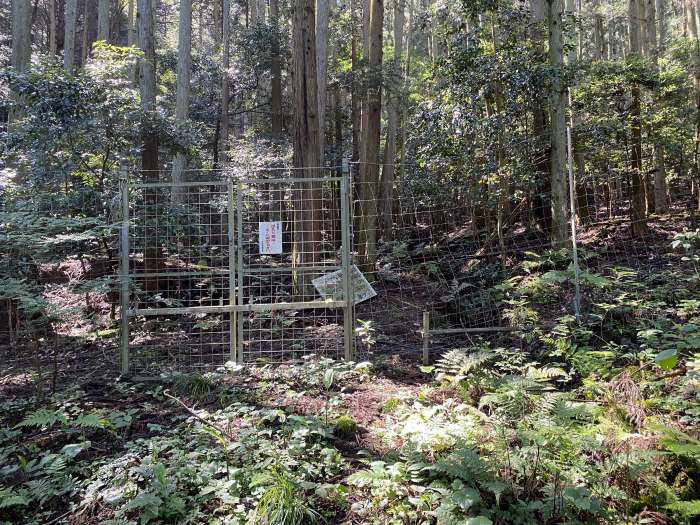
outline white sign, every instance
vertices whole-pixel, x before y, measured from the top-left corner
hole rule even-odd
[[[342,280],[343,276],[342,270],[337,270],[312,280],[312,282],[323,299],[344,300]],[[353,293],[353,304],[357,304],[376,296],[376,292],[358,268],[353,264],[350,271],[351,279],[351,286]]]
[[[282,225],[281,221],[274,221],[272,222],[259,222],[259,252],[261,255],[268,254],[282,254]]]

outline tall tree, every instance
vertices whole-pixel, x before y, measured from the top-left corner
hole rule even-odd
[[[321,162],[324,162],[325,138],[325,119],[327,99],[327,75],[328,53],[329,7],[329,0],[316,0],[316,20],[315,27],[317,74],[318,96],[318,112],[320,135],[319,140],[320,156]]]
[[[664,213],[668,212],[668,205],[666,175],[665,154],[663,143],[657,138],[654,153],[655,168],[654,175],[654,195],[655,209],[657,213]],[[655,10],[658,23],[658,39],[657,41],[655,27],[653,28],[654,34],[652,37],[656,41],[654,65],[658,73],[658,60],[665,50],[665,43],[667,34],[666,21],[666,5],[665,0],[656,0]]]
[[[142,109],[145,115],[145,119],[143,127],[143,141],[141,157],[141,166],[144,171],[144,178],[148,180],[158,180],[159,163],[158,158],[158,138],[156,126],[153,120],[156,109],[156,62],[154,31],[154,0],[138,0],[138,7],[137,11],[139,46],[143,55],[139,61],[139,83]]]
[[[12,0],[12,45],[11,66],[18,72],[24,72],[28,70],[31,62],[31,4],[25,0]],[[14,108],[9,115],[9,121],[11,125],[20,115]],[[17,94],[13,94],[13,98],[17,99]]]
[[[700,193],[700,184],[696,181],[700,181],[700,43],[698,31],[698,23],[696,17],[696,9],[693,0],[688,0],[686,7],[689,36],[691,40],[691,58],[692,70],[695,92],[695,127],[693,157],[693,169],[696,182],[696,186]],[[700,208],[700,197],[697,204]]]
[[[632,190],[630,212],[632,234],[637,237],[645,234],[646,230],[646,213],[645,190],[642,178],[642,149],[641,126],[641,96],[639,84],[634,81],[631,88],[632,103],[631,108],[631,170]],[[628,5],[629,25],[629,60],[638,60],[641,54],[639,14],[639,0],[629,0]]]
[[[53,57],[55,57],[57,50],[57,21],[56,4],[56,0],[48,0],[48,42],[49,54]]]
[[[77,0],[66,0],[65,7],[64,41],[64,67],[66,71],[70,73],[73,72],[75,61],[75,44],[77,13]]]
[[[547,18],[549,37],[549,61],[553,70],[551,82],[550,103],[551,137],[550,170],[551,204],[552,213],[551,240],[554,247],[565,247],[568,236],[567,221],[568,188],[566,166],[566,103],[567,99],[566,88],[562,77],[564,71],[562,37],[562,0],[547,0]]]
[[[294,163],[304,178],[317,177],[317,169],[320,164],[318,102],[316,60],[315,17],[313,0],[297,0],[293,6],[293,18],[292,22],[293,38],[294,84],[293,83],[295,136],[294,147]],[[322,218],[320,187],[317,183],[309,181],[303,184],[296,197],[301,209],[296,210],[294,238],[294,265],[312,264],[317,261],[321,239],[320,226]],[[299,289],[303,296],[313,295],[310,283],[306,281],[307,272],[302,272]]]
[[[180,0],[178,43],[178,54],[176,100],[176,123],[181,124],[187,121],[188,115],[190,92],[192,35],[192,0]],[[175,157],[172,169],[172,182],[178,184],[183,182],[187,159],[184,153],[179,152]],[[180,202],[184,194],[181,186],[173,188],[173,200]]]
[[[229,82],[230,50],[230,0],[223,0],[222,25],[222,39],[223,43],[222,64],[223,73],[222,75],[221,98],[221,134],[220,141],[221,145],[220,160],[225,163],[227,159],[230,123],[229,110],[230,88]]]
[[[135,20],[136,16],[135,11],[135,0],[128,0],[127,23],[128,26],[127,31],[127,44],[130,46],[137,46],[137,30]]]
[[[364,272],[368,273],[373,275],[376,260],[377,238],[377,215],[379,160],[382,85],[381,71],[383,55],[383,43],[382,36],[384,11],[383,0],[369,0],[370,6],[369,45],[369,73],[370,77],[367,96],[367,111],[366,126],[363,130],[363,161],[360,167],[360,197],[362,205],[359,236],[358,258]]]
[[[271,60],[271,128],[273,134],[281,134],[283,125],[282,104],[281,65],[279,33],[279,0],[270,0],[270,24],[273,29],[274,36]]]
[[[395,177],[395,162],[397,143],[397,133],[399,121],[400,101],[403,85],[401,58],[403,50],[403,35],[405,16],[405,0],[396,0],[394,6],[394,55],[391,67],[393,85],[393,89],[389,91],[387,99],[387,126],[384,163],[381,184],[381,230],[385,242],[391,240],[393,220],[392,215],[394,181]]]
[[[98,7],[98,24],[97,39],[102,41],[109,42],[110,34],[110,0],[99,0]]]

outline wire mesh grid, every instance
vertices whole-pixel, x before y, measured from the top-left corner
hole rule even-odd
[[[292,171],[282,175],[278,172],[258,172],[255,179],[240,180],[237,184],[237,230],[239,290],[239,306],[246,307],[269,304],[277,308],[241,312],[239,316],[239,336],[242,361],[247,362],[258,360],[277,362],[295,360],[314,353],[340,359],[344,354],[344,313],[339,307],[325,308],[323,302],[329,298],[320,296],[314,282],[341,269],[342,240],[341,179],[324,169],[307,170],[303,173]],[[294,308],[300,303],[304,305],[303,309]]]
[[[341,269],[342,236],[341,181],[320,169],[299,174],[292,170],[257,171],[249,178],[235,178],[224,172],[221,180],[176,183],[143,182],[131,185],[122,199],[128,200],[123,219],[128,226],[128,260],[129,304],[128,341],[123,342],[123,368],[137,375],[224,365],[228,360],[277,362],[294,360],[312,354],[341,358],[345,351],[344,312],[339,309],[343,298],[325,301],[314,285],[315,280]]]
[[[231,183],[212,180],[203,182],[165,183],[137,183],[130,186],[128,193],[128,250],[130,294],[128,307],[130,311],[128,351],[130,368],[137,374],[148,374],[165,370],[180,370],[221,365],[231,358],[230,312],[211,311],[212,307],[223,308],[231,303],[232,295],[230,284],[230,256],[233,251],[229,241],[229,221],[231,214]]]

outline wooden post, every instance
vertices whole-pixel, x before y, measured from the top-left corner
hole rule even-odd
[[[349,227],[350,223],[349,214],[349,174],[346,172],[342,175],[340,192],[341,206],[341,242],[342,246],[341,255],[342,259],[341,264],[342,272],[343,300],[345,304],[344,309],[344,320],[343,324],[344,330],[344,355],[346,360],[352,360],[354,357],[353,338],[354,324],[354,294],[352,286],[352,273],[351,250],[349,235]]]
[[[234,202],[234,191],[233,180],[229,178],[228,185],[228,232],[229,254],[228,262],[229,264],[229,304],[232,306],[236,304],[236,242],[234,232],[235,225],[234,214],[236,212]],[[238,363],[240,359],[237,352],[237,311],[232,309],[229,314],[230,319],[229,323],[230,337],[230,357],[231,361]]]
[[[128,180],[126,172],[122,171],[120,178],[121,206],[122,218],[120,232],[120,355],[121,373],[126,376],[129,372],[129,321],[128,317],[129,301],[129,277],[130,273],[129,264],[129,223]]]
[[[429,311],[423,311],[423,329],[422,333],[423,341],[423,365],[430,365],[430,315]]]

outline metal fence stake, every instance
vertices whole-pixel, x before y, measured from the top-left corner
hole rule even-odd
[[[422,332],[423,346],[423,365],[430,365],[430,315],[429,311],[423,311],[423,328]]]
[[[345,303],[344,310],[343,330],[344,356],[346,360],[352,360],[354,357],[353,338],[354,320],[354,293],[352,285],[352,274],[351,249],[349,235],[350,220],[349,215],[349,198],[348,175],[346,172],[341,180],[340,196],[341,202],[341,245],[342,243],[341,255],[342,259],[341,263],[342,273],[343,299]]]
[[[572,254],[574,270],[575,274],[574,279],[575,291],[574,306],[574,310],[577,322],[580,322],[581,312],[580,271],[577,248],[577,227],[576,225],[577,219],[575,197],[575,192],[573,168],[573,157],[572,134],[571,127],[567,127],[568,172],[569,186],[569,192],[571,216]]]
[[[129,372],[129,290],[130,286],[129,279],[129,201],[128,178],[126,172],[122,170],[120,177],[121,211],[122,217],[120,229],[120,357],[121,373],[126,376]]]
[[[235,224],[234,215],[235,211],[234,198],[234,191],[233,180],[229,179],[228,184],[228,231],[229,255],[228,261],[229,267],[229,304],[233,306],[236,302],[236,245],[234,233]],[[232,310],[229,314],[230,346],[230,359],[238,364],[239,360],[237,349],[237,321],[238,313]]]

